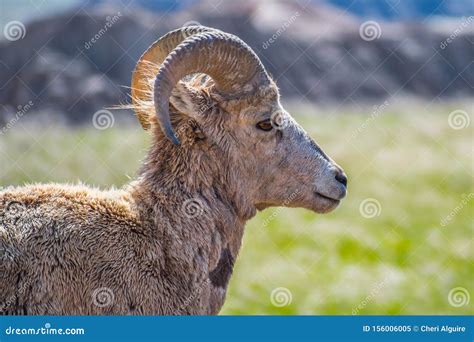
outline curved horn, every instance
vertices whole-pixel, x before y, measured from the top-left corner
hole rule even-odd
[[[142,55],[139,60],[132,75],[131,94],[134,107],[138,118],[142,126],[146,131],[150,126],[149,119],[150,113],[142,109],[141,103],[151,100],[151,93],[149,80],[154,78],[163,62],[170,52],[185,39],[198,33],[212,31],[212,28],[201,26],[188,26],[170,32],[163,36],[152,44]]]
[[[169,113],[169,99],[174,86],[181,79],[187,75],[198,72],[208,74],[214,81],[218,91],[228,95],[242,92],[246,84],[253,83],[257,85],[270,83],[270,79],[258,57],[248,45],[234,35],[213,29],[190,36],[181,43],[171,52],[163,63],[156,77],[154,87],[154,101],[158,120],[165,135],[175,144],[180,144],[172,128]]]

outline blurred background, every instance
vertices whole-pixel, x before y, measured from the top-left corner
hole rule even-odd
[[[335,212],[322,216],[304,210],[275,208],[260,213],[249,223],[222,314],[472,314],[474,285],[473,248],[474,185],[473,181],[474,7],[471,0],[295,0],[238,0],[86,1],[0,0],[0,187],[38,182],[83,182],[104,188],[114,185],[118,187],[132,179],[150,142],[130,110],[112,110],[114,106],[129,103],[129,87],[132,70],[142,52],[163,34],[178,27],[201,24],[236,34],[254,49],[281,89],[284,105],[331,157],[344,167],[349,179],[349,195]]]

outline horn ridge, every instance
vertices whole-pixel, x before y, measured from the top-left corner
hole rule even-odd
[[[154,85],[154,101],[157,118],[165,135],[175,144],[180,144],[174,132],[169,118],[169,98],[176,83],[185,76],[195,73],[204,73],[210,76],[214,81],[216,90],[223,94],[231,95],[235,93],[240,93],[248,84],[260,85],[269,83],[270,79],[261,61],[252,49],[238,37],[221,31],[211,29],[192,35],[184,40],[166,57],[157,74]]]
[[[154,79],[161,65],[171,51],[184,40],[196,34],[208,31],[213,31],[214,29],[203,26],[187,26],[169,32],[153,43],[150,46],[141,56],[136,66],[132,75],[131,90],[132,101],[138,118],[142,126],[146,131],[150,126],[149,119],[150,113],[143,104],[152,101],[153,95],[152,83],[150,83],[150,79]]]

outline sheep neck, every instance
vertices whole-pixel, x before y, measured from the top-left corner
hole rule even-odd
[[[255,215],[255,208],[245,196],[245,189],[234,178],[236,174],[235,169],[231,169],[225,159],[213,152],[206,155],[194,155],[192,151],[177,148],[169,144],[161,142],[151,148],[136,181],[131,184],[129,189],[136,203],[142,221],[147,230],[161,241],[159,246],[163,251],[164,267],[175,275],[169,279],[174,285],[188,283],[207,284],[208,288],[207,294],[196,298],[207,311],[202,313],[217,313],[223,304],[228,283],[233,270],[234,262],[240,249],[246,221]],[[183,299],[183,292],[190,293],[182,289],[175,295]],[[225,173],[232,171],[233,176]],[[183,254],[184,249],[188,254]]]

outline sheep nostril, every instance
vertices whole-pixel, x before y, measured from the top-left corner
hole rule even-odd
[[[347,187],[347,179],[346,175],[342,172],[338,172],[335,177],[336,180],[342,184]]]

